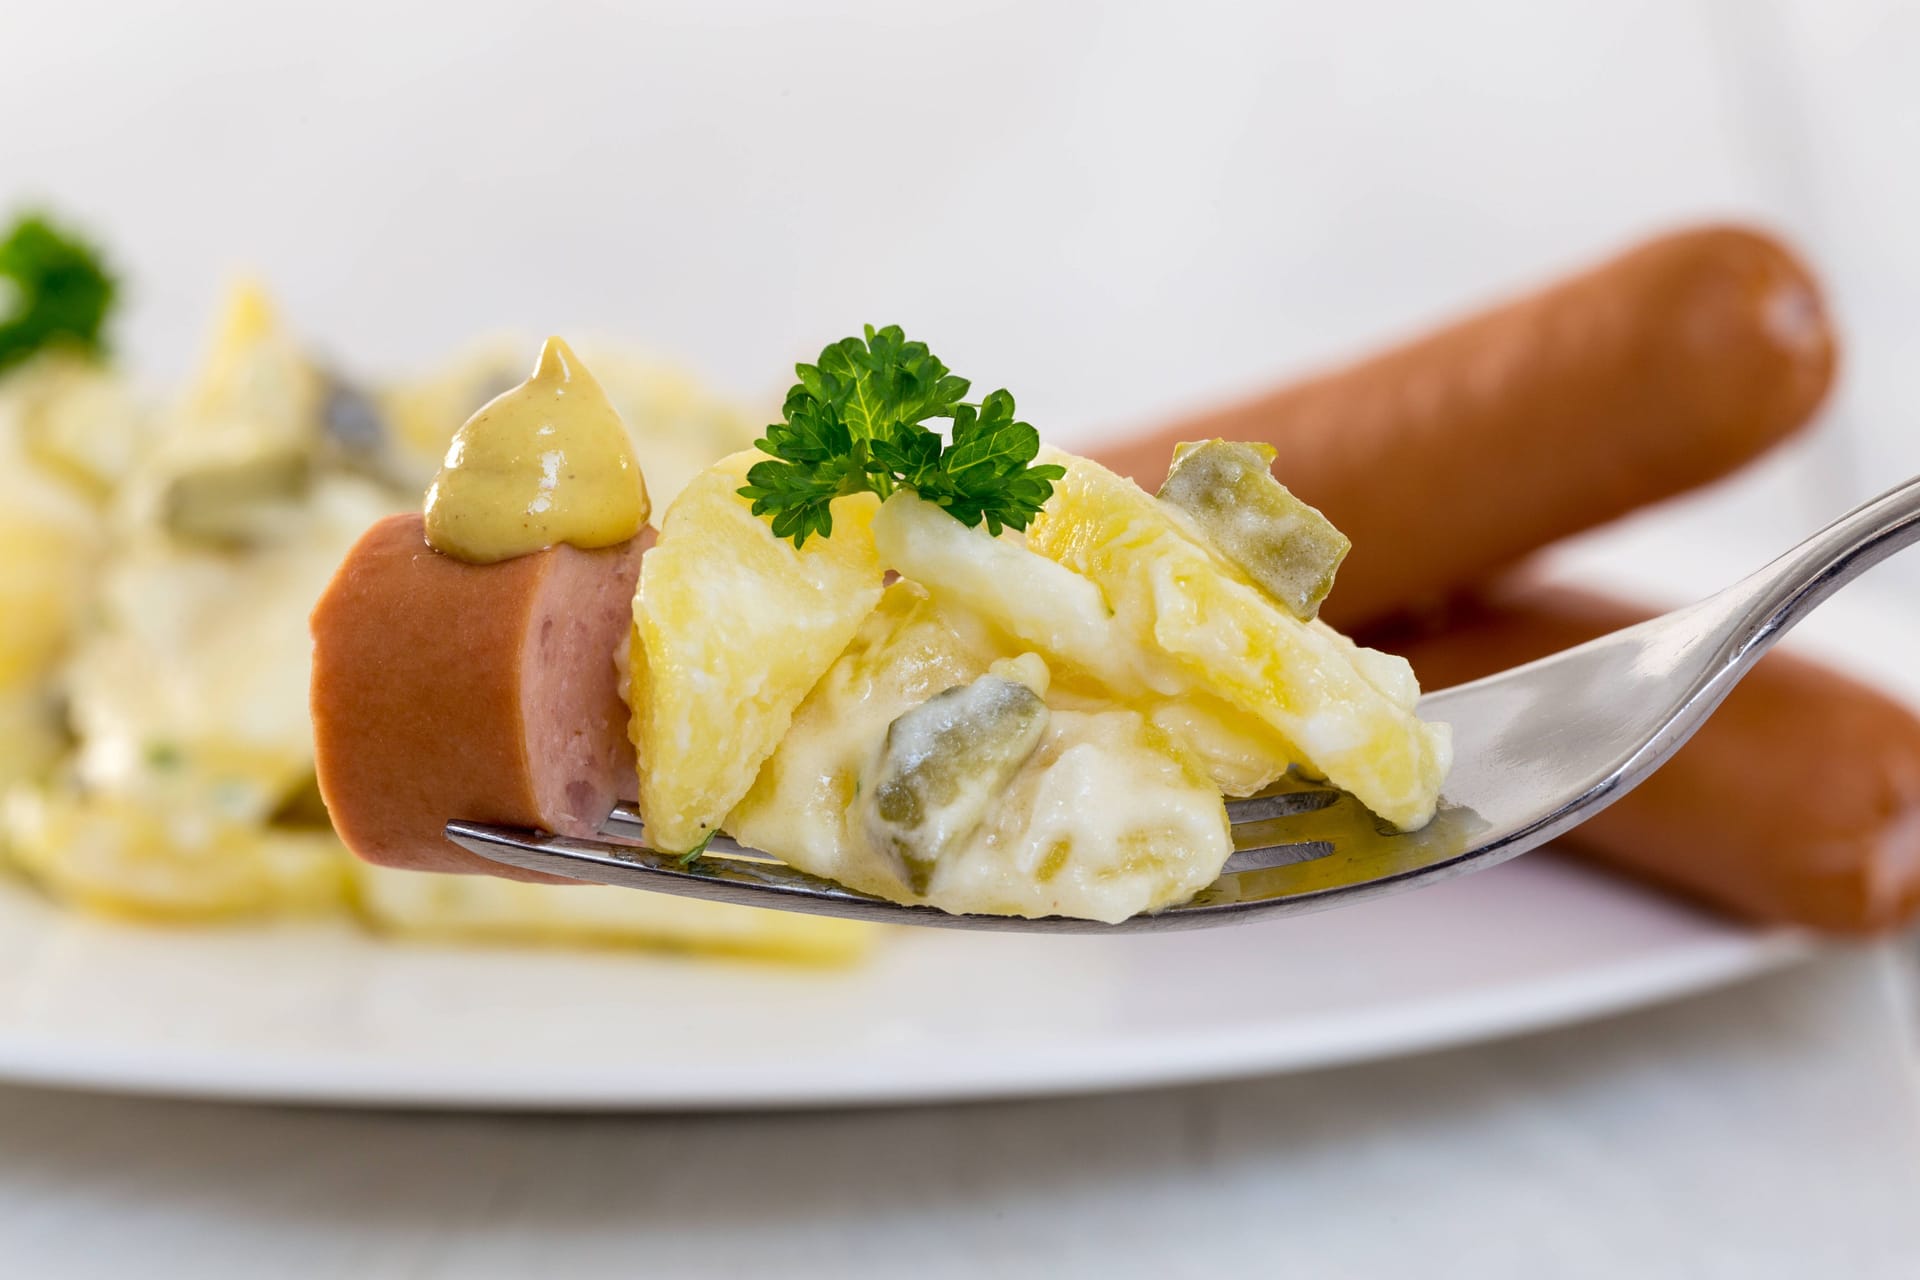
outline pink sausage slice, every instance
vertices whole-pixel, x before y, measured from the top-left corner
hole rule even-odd
[[[351,550],[314,609],[311,699],[319,787],[336,830],[348,847],[371,863],[422,870],[487,873],[541,880],[471,855],[444,839],[443,824],[456,817],[590,836],[636,778],[616,659],[630,635],[631,604],[642,553],[653,537],[651,530],[618,547],[584,551],[566,545],[482,567],[441,555],[426,544],[421,515],[392,516],[374,524]]]

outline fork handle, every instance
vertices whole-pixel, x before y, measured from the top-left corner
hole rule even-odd
[[[1832,594],[1890,556],[1920,540],[1920,477],[1916,477],[1854,509],[1762,568],[1701,604],[1715,614],[1729,639],[1726,661],[1744,670],[1793,625]]]

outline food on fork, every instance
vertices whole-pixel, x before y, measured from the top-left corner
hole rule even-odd
[[[422,876],[341,857],[313,792],[304,612],[370,522],[413,507],[462,419],[525,376],[526,345],[493,341],[429,376],[371,385],[345,378],[303,349],[257,289],[238,288],[200,375],[176,401],[151,406],[99,349],[111,279],[72,236],[43,226],[7,240],[0,271],[52,305],[0,340],[0,787],[0,856],[60,901],[139,915],[187,919],[349,908],[380,929],[497,937],[587,936],[699,944],[705,918],[664,931],[648,894]],[[1278,448],[1281,479],[1358,541],[1323,616],[1389,648],[1406,639],[1369,621],[1414,612],[1557,535],[1723,472],[1792,430],[1817,407],[1835,359],[1817,288],[1790,252],[1750,232],[1715,227],[1662,238],[1588,274],[1356,366],[1094,455],[1152,489],[1161,485],[1175,443],[1227,435]],[[1771,654],[1720,715],[1658,777],[1569,840],[1615,866],[1744,914],[1845,929],[1883,927],[1911,913],[1899,779],[1914,748],[1904,710],[1841,679],[1774,679],[1810,666]],[[879,561],[909,580],[860,625],[929,597],[941,626],[908,627],[888,671],[947,680],[915,703],[1031,653],[1046,667],[1048,718],[1118,705],[1142,717],[1153,741],[1177,744],[1207,792],[1243,796],[1273,781],[1298,754],[1275,730],[1132,640],[1090,579],[1034,552],[1023,537],[984,539],[905,485],[871,519]],[[671,369],[604,348],[585,352],[625,423],[661,507],[715,459],[753,442],[749,419]],[[793,784],[801,730],[835,728],[825,677],[801,696],[791,726],[728,819],[736,826],[770,811],[766,792]],[[1782,722],[1819,743],[1819,768],[1863,785],[1808,791],[1777,785]],[[770,930],[849,924],[741,909],[727,925],[741,947],[805,951]],[[971,810],[963,803],[916,836],[951,850]],[[1728,814],[1772,814],[1741,840],[1719,840]],[[964,476],[920,468],[929,487],[966,499]],[[871,788],[856,817],[877,838],[902,833],[871,810]],[[1393,662],[1359,651],[1377,686],[1396,684]],[[1749,685],[1769,691],[1768,715],[1743,716]],[[1728,850],[1724,879],[1700,866],[1706,845]],[[1828,832],[1817,859],[1791,838],[1807,829]],[[1741,844],[1764,851],[1755,870],[1734,866]],[[1772,875],[1814,859],[1826,872]]]
[[[465,854],[421,848],[434,816],[588,832],[611,810],[607,672],[627,666],[640,813],[653,849],[699,858],[717,832],[872,895],[954,911],[1117,920],[1183,901],[1216,879],[1232,849],[1223,795],[1293,767],[1346,788],[1395,828],[1416,829],[1432,818],[1449,759],[1446,727],[1419,722],[1411,668],[1306,620],[1297,581],[1241,567],[1264,519],[1298,556],[1323,554],[1338,537],[1236,473],[1251,519],[1204,501],[1204,521],[1085,460],[1047,450],[1004,390],[969,402],[969,384],[897,329],[866,329],[807,364],[756,452],[729,456],[694,478],[667,509],[657,540],[639,563],[629,632],[612,619],[619,574],[609,565],[540,597],[505,578],[580,552],[556,543],[582,527],[600,541],[631,532],[645,509],[588,463],[545,451],[573,413],[605,411],[590,395],[509,416],[530,390],[510,391],[463,428],[430,492],[425,526],[388,520],[355,549],[314,616],[321,789],[349,846],[371,857],[467,870]],[[576,595],[592,620],[563,646],[529,642]],[[494,621],[484,661],[465,657],[467,618]],[[1253,768],[1231,758],[1249,742],[1264,759]],[[485,483],[462,482],[481,458]],[[564,757],[548,743],[589,744]],[[1201,446],[1199,468],[1224,447]]]
[[[1160,483],[1177,442],[1221,437],[1273,445],[1287,489],[1321,510],[1354,544],[1325,613],[1333,624],[1350,629],[1419,607],[1484,579],[1543,545],[1720,477],[1793,432],[1811,417],[1832,382],[1837,347],[1816,280],[1787,248],[1765,235],[1734,227],[1708,227],[1660,237],[1568,280],[1444,327],[1383,354],[1112,445],[1097,460],[1149,487]]]
[[[1892,930],[1920,913],[1920,717],[1883,694],[1821,665],[1778,652],[1766,655],[1689,742],[1641,786],[1561,838],[1560,843],[1598,862],[1749,919],[1852,934]],[[1458,604],[1445,616],[1371,634],[1371,640],[1413,659],[1433,687],[1443,688],[1546,656],[1653,616],[1653,612],[1575,589],[1516,583]]]

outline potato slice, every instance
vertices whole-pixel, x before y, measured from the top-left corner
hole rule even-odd
[[[1250,717],[1217,696],[1198,688],[1175,696],[1147,700],[1135,705],[1153,726],[1177,744],[1223,795],[1233,797],[1251,796],[1282,776],[1295,762],[1303,762],[1303,755],[1262,720]]]
[[[1095,463],[1055,452],[1049,459],[1068,467],[1051,501],[1027,533],[1030,547],[1093,579],[1137,642],[1171,656],[1209,692],[1268,727],[1300,751],[1301,762],[1356,797],[1377,815],[1400,829],[1415,829],[1431,819],[1452,754],[1447,726],[1420,722],[1406,701],[1414,687],[1371,656],[1361,656],[1336,631],[1302,622],[1277,605],[1216,552],[1179,511]]]
[[[873,533],[883,564],[922,585],[955,619],[976,620],[991,632],[990,642],[1003,649],[1030,649],[1042,654],[1055,672],[1086,678],[1119,697],[1179,689],[1184,683],[1174,666],[1141,649],[1115,621],[1100,588],[1088,579],[1024,547],[1015,537],[993,537],[980,528],[965,526],[941,508],[904,489],[889,498],[873,521]]]
[[[207,780],[226,817],[264,819],[313,769],[308,679],[312,645],[306,616],[351,543],[390,507],[388,496],[358,477],[331,476],[317,484],[304,505],[286,509],[286,522],[272,543],[233,555],[154,538],[134,539],[113,554],[94,600],[93,624],[83,630],[65,675],[71,722],[81,742],[76,767],[85,786],[125,793],[146,787],[155,752],[179,762],[167,786],[187,777]],[[230,785],[237,771],[248,785]]]
[[[56,700],[45,689],[29,686],[15,689],[0,689],[0,795],[17,782],[39,780],[47,774],[66,746]],[[0,854],[4,853],[5,839],[0,837]]]
[[[749,790],[761,765],[778,745],[803,698],[841,653],[881,596],[882,574],[870,527],[877,500],[867,493],[834,500],[834,533],[797,548],[781,537],[737,494],[748,468],[765,455],[747,450],[730,456],[694,479],[667,510],[656,545],[644,557],[634,604],[635,636],[631,660],[632,733],[639,761],[639,798],[651,843],[673,853],[698,847]]]
[[[8,795],[4,815],[5,842],[15,862],[54,898],[92,911],[141,919],[183,921],[336,911],[346,900],[348,854],[329,830],[276,828],[225,820],[199,809],[168,811],[143,798],[75,794],[18,786]]]
[[[0,480],[0,692],[20,689],[41,681],[73,639],[97,563],[97,536],[92,515],[75,499],[69,511],[64,495],[43,481],[36,493],[27,481]]]
[[[152,433],[150,417],[123,376],[111,366],[77,352],[53,348],[8,372],[0,399],[0,425],[3,434],[15,435],[22,454],[34,467],[96,502],[105,500],[133,469],[145,451]]]

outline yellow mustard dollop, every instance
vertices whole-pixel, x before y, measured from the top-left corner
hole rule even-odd
[[[650,516],[650,503],[626,428],[596,380],[560,338],[549,338],[529,379],[486,404],[459,429],[425,498],[426,540],[437,550],[470,563],[495,563],[565,542],[584,549],[620,544],[638,534]]]

